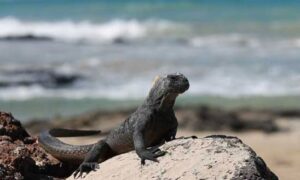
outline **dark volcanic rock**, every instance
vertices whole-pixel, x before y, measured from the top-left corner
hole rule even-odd
[[[37,36],[30,34],[26,34],[28,35],[18,35],[12,36],[0,37],[0,40],[9,41],[49,41],[53,40],[52,38],[44,36]]]
[[[4,71],[0,74],[2,77],[0,80],[0,87],[9,87],[22,86],[26,86],[39,85],[46,88],[57,88],[69,86],[74,84],[78,80],[83,78],[83,77],[77,74],[66,74],[57,72],[52,70],[44,69],[30,69],[26,70]]]
[[[202,106],[203,107],[179,108],[176,109],[176,115],[179,122],[179,128],[196,131],[211,130],[215,131],[218,130],[243,131],[256,130],[268,133],[276,132],[281,130],[276,123],[275,119],[277,116],[271,112],[267,111],[242,110],[228,111],[217,108]],[[25,127],[35,134],[40,132],[42,129],[57,128],[65,128],[78,129],[83,128],[88,129],[101,128],[102,134],[106,134],[111,130],[116,127],[130,115],[135,109],[127,109],[129,110],[109,111],[102,111],[104,110],[93,111],[70,117],[59,117],[52,120],[33,120],[24,125]]]
[[[101,110],[97,111],[93,111],[69,117],[57,117],[51,120],[42,119],[34,119],[26,123],[25,126],[31,133],[36,134],[40,132],[43,130],[53,128],[58,128],[81,129],[83,128],[88,129],[94,129],[100,127],[102,133],[100,134],[104,135],[110,132],[110,130],[111,130],[116,127],[130,115],[134,110],[135,109],[130,109],[132,110],[107,111],[103,111]]]
[[[285,117],[300,117],[300,109],[292,109],[290,110],[280,110],[274,111],[274,114],[277,114],[278,116]]]
[[[0,159],[0,179],[8,180],[13,179],[51,179],[52,176],[59,177],[65,177],[69,175],[76,168],[63,164],[45,152],[37,143],[37,139],[30,136],[24,129],[19,121],[15,119],[12,115],[8,113],[0,112],[0,152],[1,150]]]
[[[6,113],[0,112],[0,135],[2,139],[6,137],[12,141],[19,140],[23,141],[30,138],[29,134],[21,127],[21,123],[15,119],[13,117],[10,113]]]
[[[190,129],[195,131],[202,130],[214,130],[212,131],[221,130],[241,131],[250,130],[260,130],[264,132],[275,132],[279,130],[279,128],[274,120],[274,116],[272,114],[255,111],[238,110],[234,111],[227,111],[217,108],[213,108],[205,106],[197,108],[192,108],[189,110],[184,110],[178,109],[178,118],[180,127]]]

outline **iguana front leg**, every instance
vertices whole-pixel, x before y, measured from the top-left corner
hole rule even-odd
[[[176,128],[171,129],[167,134],[165,137],[165,141],[167,141],[167,142],[175,139],[177,132],[177,125]]]
[[[172,114],[173,118],[173,126],[168,132],[165,137],[165,141],[167,141],[167,142],[175,139],[177,132],[178,122],[176,117],[174,113]]]
[[[111,149],[107,143],[103,140],[100,140],[100,141],[96,143],[90,151],[89,151],[84,160],[80,165],[76,171],[74,173],[74,177],[77,178],[82,177],[83,173],[84,173],[88,174],[89,172],[94,171],[99,168],[98,162],[99,163],[100,163],[113,156],[113,153]]]
[[[134,135],[133,139],[134,141],[134,146],[137,154],[141,159],[141,164],[143,165],[145,164],[145,160],[150,160],[155,162],[159,162],[156,158],[165,155],[162,150],[161,152],[158,148],[146,149],[145,142],[143,136],[143,134],[139,131],[137,132],[135,132]]]
[[[168,119],[169,117],[168,122],[168,127],[170,128],[164,136],[165,141],[167,141],[167,142],[175,139],[177,132],[178,125],[178,121],[175,115],[175,112],[172,110],[169,114]]]

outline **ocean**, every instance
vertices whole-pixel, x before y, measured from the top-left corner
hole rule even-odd
[[[9,111],[23,119],[37,118],[76,114],[95,109],[107,109],[114,110],[136,106],[146,96],[155,75],[176,72],[184,73],[190,81],[190,90],[179,99],[179,105],[204,104],[240,106],[295,108],[300,106],[300,1],[284,0],[265,1],[259,0],[183,0],[129,0],[91,1],[68,0],[0,0],[0,110]]]

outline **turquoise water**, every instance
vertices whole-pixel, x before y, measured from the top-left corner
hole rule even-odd
[[[296,108],[300,105],[297,100],[300,95],[300,14],[298,9],[300,1],[263,1],[259,0],[245,1],[230,0],[216,1],[186,1],[178,0],[168,1],[122,0],[96,1],[62,0],[42,1],[0,0],[0,108],[28,118],[45,116],[50,117],[58,114],[67,115],[94,109],[116,109],[135,106],[145,97],[155,75],[181,71],[190,81],[191,87],[179,103],[194,104],[200,103],[229,106],[270,106]],[[58,77],[70,80],[65,84],[59,83]],[[281,100],[279,106],[275,102]]]
[[[124,100],[98,99],[83,99],[77,100],[55,99],[35,99],[24,101],[20,101],[0,102],[1,109],[2,111],[13,112],[15,118],[25,121],[33,118],[35,119],[46,120],[49,118],[65,116],[70,116],[78,115],[82,113],[91,112],[98,110],[111,111],[116,112],[120,110],[126,110],[135,108],[142,103],[142,100],[130,100],[132,99]],[[196,107],[201,105],[217,107],[228,109],[247,108],[260,109],[287,110],[299,107],[300,96],[285,96],[275,97],[255,96],[239,98],[229,98],[217,96],[187,96],[185,97],[179,97],[176,104],[177,107]]]
[[[299,20],[300,14],[298,10],[300,2],[291,0],[282,1],[276,0],[265,1],[257,0],[240,1],[234,0],[207,1],[199,0],[190,1],[174,0],[170,1],[166,0],[161,1],[134,0],[124,1],[120,0],[100,1],[92,0],[88,1],[70,0],[60,0],[44,1],[40,0],[34,1],[29,0],[25,1],[17,0],[16,1],[2,0],[0,3],[0,17],[13,17],[25,21],[47,21],[51,22],[67,20],[71,20],[76,22],[85,21],[89,21],[97,23],[109,21],[113,19],[135,19],[141,21],[151,19],[162,19],[189,24],[200,28],[195,31],[209,34],[226,32],[260,33],[270,35],[299,35]]]

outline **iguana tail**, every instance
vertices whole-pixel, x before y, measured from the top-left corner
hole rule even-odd
[[[61,129],[50,129],[52,130],[45,131],[41,133],[38,137],[38,143],[50,154],[56,158],[62,161],[67,162],[72,162],[73,164],[77,163],[80,164],[84,159],[86,155],[94,145],[95,144],[83,145],[73,145],[67,144],[63,142],[56,138],[57,137],[67,137],[86,136],[95,135],[100,133],[102,131],[88,130],[83,130]]]
[[[56,129],[52,129],[47,132],[52,136],[57,137],[70,137],[85,136],[96,135],[101,133],[101,131],[99,130],[80,130],[68,129],[58,128],[54,128]]]

